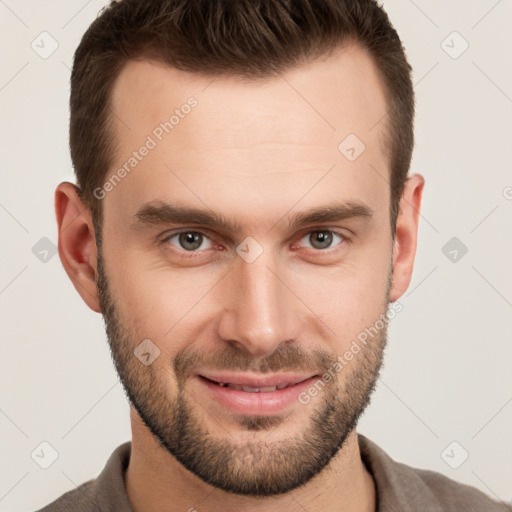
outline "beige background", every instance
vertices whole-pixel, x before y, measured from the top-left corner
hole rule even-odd
[[[394,458],[410,465],[435,470],[506,501],[512,500],[512,347],[510,329],[512,314],[512,67],[512,0],[389,0],[383,3],[403,40],[414,69],[417,98],[417,143],[411,172],[423,173],[426,183],[417,260],[410,289],[401,300],[404,309],[392,323],[385,367],[376,394],[358,429],[379,444]],[[0,365],[0,510],[22,512],[36,509],[99,473],[113,449],[130,438],[128,406],[110,358],[101,317],[89,311],[73,288],[56,256],[49,252],[44,263],[33,252],[44,258],[44,244],[57,241],[53,204],[53,190],[60,180],[74,180],[67,146],[69,79],[72,56],[82,34],[104,4],[105,0],[0,0],[0,43],[3,51],[0,72],[1,139],[0,224],[2,235],[0,281],[0,302],[2,355]],[[30,457],[46,441],[58,452],[58,459],[44,470]],[[455,263],[441,249],[456,236],[469,251]],[[30,45],[43,49],[49,52],[54,39],[59,47],[47,58],[42,58]],[[461,461],[465,450],[470,456],[457,470],[449,466]]]

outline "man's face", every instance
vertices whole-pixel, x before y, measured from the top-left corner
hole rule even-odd
[[[234,493],[269,495],[285,492],[306,482],[328,464],[352,429],[369,400],[381,363],[386,336],[385,324],[374,334],[348,364],[335,365],[360,334],[383,318],[389,302],[393,244],[389,221],[390,200],[388,163],[384,153],[383,124],[375,125],[387,113],[386,101],[374,65],[364,50],[352,45],[326,58],[269,80],[254,82],[222,77],[202,77],[147,62],[129,62],[120,75],[113,90],[114,129],[119,142],[115,164],[105,178],[110,178],[143,144],[150,148],[103,199],[104,219],[98,265],[101,305],[116,366],[132,405],[155,437],[188,469],[212,485]],[[167,205],[177,209],[196,209],[225,220],[227,225],[211,224],[197,216],[172,220]],[[151,364],[146,365],[133,353],[144,339],[161,351]],[[166,133],[161,127],[178,109],[179,121]],[[304,219],[314,209],[342,215]],[[340,152],[339,144],[352,133],[366,145],[364,152],[353,136]],[[330,370],[331,378],[310,393],[311,386]],[[268,378],[256,392],[251,378]],[[274,391],[273,385],[294,384]],[[236,383],[221,386],[213,380]],[[146,359],[155,357],[152,347]]]

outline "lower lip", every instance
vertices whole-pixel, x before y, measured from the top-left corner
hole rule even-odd
[[[237,390],[227,387],[223,387],[199,375],[198,380],[203,387],[209,390],[210,394],[220,403],[231,410],[234,413],[248,415],[268,415],[280,413],[287,407],[298,402],[298,397],[300,393],[312,385],[319,377],[315,376],[296,384],[283,389],[269,392],[246,392],[241,390]]]

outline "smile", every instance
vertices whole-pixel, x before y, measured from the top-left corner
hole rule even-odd
[[[219,406],[226,408],[235,414],[252,415],[266,415],[279,414],[292,407],[300,406],[298,399],[299,394],[313,384],[318,379],[320,375],[288,374],[283,374],[263,377],[240,374],[209,375],[207,376],[203,373],[197,375],[195,380],[200,386],[199,396],[207,399],[207,403],[211,408],[212,400]]]

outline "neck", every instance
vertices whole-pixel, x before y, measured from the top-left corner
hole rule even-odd
[[[343,508],[344,512],[375,512],[375,489],[373,479],[361,459],[357,437],[355,430],[350,433],[340,450],[327,467],[305,485],[288,493],[268,498],[248,497],[232,494],[215,488],[201,480],[186,469],[164,448],[141,421],[132,414],[132,444],[130,460],[125,475],[126,490],[134,512],[187,511],[231,512],[242,510],[247,512],[310,511],[335,512]]]

